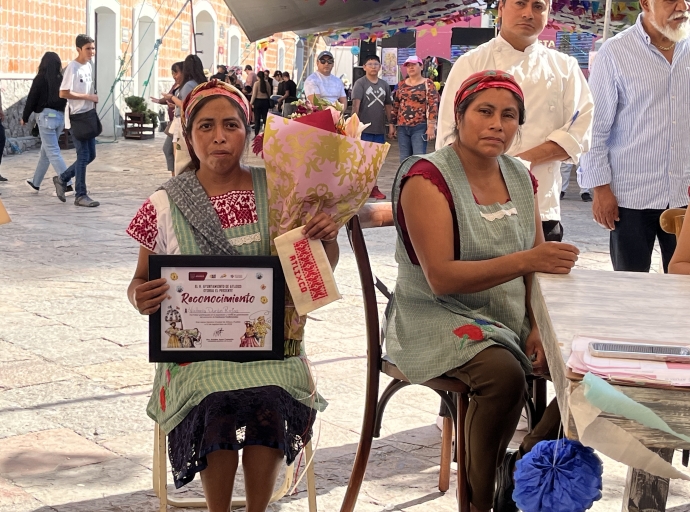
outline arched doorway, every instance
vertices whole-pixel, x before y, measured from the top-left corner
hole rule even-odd
[[[299,85],[304,78],[302,74],[304,66],[304,40],[300,38],[296,41],[295,52],[295,59],[293,72],[292,79]]]
[[[102,114],[103,136],[110,137],[114,136],[115,124],[119,124],[119,109],[116,102],[113,113],[113,102],[117,96],[117,90],[113,90],[113,95],[108,99],[116,77],[118,68],[119,26],[119,8],[115,9],[111,6],[100,5],[94,9],[94,27],[93,36],[95,41],[96,53],[93,63],[95,74],[95,89],[99,97],[100,103],[97,107]]]
[[[157,84],[158,70],[155,64],[155,46],[158,35],[158,23],[157,10],[147,3],[132,6],[132,40],[131,44],[132,58],[131,70],[133,94],[143,97],[148,100],[149,96],[158,94]]]
[[[215,28],[216,24],[214,19],[207,10],[195,11],[195,20],[196,46],[197,54],[201,60],[205,69],[209,70],[211,74],[215,74]]]
[[[134,78],[137,85],[137,94],[147,99],[152,94],[157,94],[155,81],[157,74],[157,69],[151,70],[154,65],[154,50],[156,38],[156,30],[154,20],[149,17],[140,17],[138,24],[138,34],[137,41],[135,41],[137,57],[136,68],[132,71],[137,74]],[[148,85],[145,83],[151,74]]]
[[[280,40],[278,42],[278,48],[277,69],[279,70],[284,71],[286,70],[285,65],[285,53],[286,53],[284,41]]]
[[[241,65],[242,58],[241,41],[241,34],[237,26],[231,25],[227,31],[229,39],[228,50],[229,48],[227,64],[229,67]]]

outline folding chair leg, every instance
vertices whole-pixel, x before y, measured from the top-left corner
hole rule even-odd
[[[469,399],[467,395],[459,393],[457,395],[457,411],[456,434],[457,461],[458,495],[458,508],[459,512],[470,512],[469,492],[465,459],[466,455],[465,438],[465,422]]]
[[[317,512],[316,492],[316,488],[314,468],[313,446],[311,441],[305,446],[305,454],[307,462],[306,473],[307,480],[308,498],[309,512]]]
[[[448,491],[450,484],[450,471],[452,456],[452,439],[453,423],[452,419],[449,415],[448,417],[443,417],[442,441],[441,448],[441,455],[439,481],[439,491],[444,493]]]
[[[154,435],[156,443],[154,466],[157,466],[157,472],[155,472],[157,479],[157,486],[154,482],[154,489],[157,489],[157,493],[159,498],[160,508],[159,507],[160,512],[166,512],[168,500],[167,497],[167,464],[166,457],[167,453],[166,444],[166,436],[158,424],[156,424],[155,429],[155,435]]]

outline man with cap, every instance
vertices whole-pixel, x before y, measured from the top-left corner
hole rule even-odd
[[[313,101],[316,97],[334,104],[337,101],[344,105],[348,103],[343,83],[341,79],[331,74],[334,64],[334,56],[328,51],[323,51],[318,55],[317,62],[317,71],[313,73],[305,80],[304,91],[306,96],[309,101]]]
[[[593,101],[589,88],[576,60],[572,57],[541,45],[538,40],[548,20],[550,5],[548,0],[499,0],[500,33],[497,37],[460,57],[453,67],[447,80],[441,103],[436,149],[440,149],[454,140],[455,119],[453,104],[455,93],[466,78],[475,72],[491,69],[501,69],[513,75],[524,91],[527,116],[520,136],[507,153],[526,162],[539,183],[537,196],[544,234],[547,241],[560,241],[563,237],[560,208],[561,177],[560,162],[577,164],[581,155],[589,150],[593,115]]]

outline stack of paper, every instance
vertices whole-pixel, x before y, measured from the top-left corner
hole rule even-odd
[[[593,357],[589,352],[589,342],[609,342],[613,340],[577,336],[573,339],[571,355],[566,365],[575,373],[584,374],[588,372],[607,379],[640,383],[653,383],[672,386],[690,386],[690,364],[640,360],[632,359]]]

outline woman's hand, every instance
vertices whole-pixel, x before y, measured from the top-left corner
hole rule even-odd
[[[338,232],[338,228],[336,224],[330,216],[322,212],[318,212],[315,217],[310,220],[304,228],[302,232],[306,237],[315,240],[321,240],[324,242],[332,242],[337,238]]]
[[[431,140],[435,139],[436,133],[436,127],[435,123],[429,123],[427,126],[426,134],[427,138],[427,140]]]
[[[542,375],[548,372],[548,367],[539,330],[535,325],[531,331],[527,338],[525,352],[532,362],[534,375]]]
[[[396,127],[392,124],[390,124],[389,127],[389,137],[390,139],[394,139],[396,135]]]
[[[26,124],[22,118],[20,121],[20,125],[23,126]]]
[[[172,101],[173,95],[169,93],[163,93],[163,99],[168,102]]]
[[[530,270],[533,272],[540,272],[558,274],[569,274],[578,259],[579,251],[576,247],[570,244],[559,242],[544,242],[529,251],[531,257]],[[538,230],[542,226],[537,226]]]
[[[168,296],[167,292],[170,287],[165,278],[160,278],[155,280],[149,281],[139,285],[134,288],[134,304],[138,311],[143,315],[150,315],[158,311],[160,305]]]

